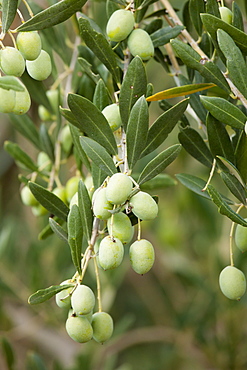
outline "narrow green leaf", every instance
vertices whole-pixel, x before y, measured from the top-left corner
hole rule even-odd
[[[16,130],[20,132],[24,137],[34,144],[34,145],[37,149],[42,150],[42,147],[40,141],[38,132],[34,123],[28,115],[21,115],[9,114],[11,122],[15,129]]]
[[[75,267],[79,274],[81,274],[81,259],[83,235],[83,228],[81,220],[79,208],[78,206],[74,204],[70,210],[68,217],[68,240],[71,252],[71,255],[73,263]]]
[[[81,9],[84,4],[85,4],[86,0],[62,0],[37,14],[32,18],[27,21],[17,28],[18,31],[29,31],[40,30],[51,27],[58,24],[63,22],[69,18],[74,14]]]
[[[54,153],[54,147],[47,129],[46,125],[43,122],[40,127],[40,140],[42,147],[43,151],[47,153],[52,162],[54,162],[55,158]]]
[[[2,348],[2,352],[5,359],[7,365],[7,369],[10,370],[14,370],[15,360],[15,355],[12,347],[9,341],[4,337],[3,336],[1,340]]]
[[[234,175],[227,172],[222,171],[220,174],[221,177],[224,182],[233,195],[244,204],[246,204],[246,192],[244,187],[243,186]]]
[[[201,56],[191,47],[180,40],[174,39],[172,41],[171,39],[171,44],[174,49],[179,57],[188,67],[196,70],[202,67],[200,67]]]
[[[124,129],[126,130],[131,109],[135,103],[141,96],[146,94],[147,86],[147,80],[146,71],[143,63],[140,57],[138,56],[133,59],[129,65],[120,90],[119,103],[120,112],[123,125]]]
[[[18,0],[4,0],[1,2],[2,6],[2,26],[1,24],[3,34],[5,34],[9,29],[16,15],[18,4]]]
[[[74,285],[70,284],[67,284],[65,285],[54,285],[44,289],[39,290],[30,296],[28,300],[28,303],[32,305],[42,303],[51,298],[55,295],[61,291],[70,287]]]
[[[240,50],[236,45],[232,38],[223,30],[217,30],[217,37],[219,46],[224,55],[226,59],[226,63],[228,71],[228,75],[234,84],[243,95],[247,98],[247,69],[245,61],[242,54]]]
[[[50,103],[47,97],[46,92],[47,91],[42,81],[38,81],[31,78],[27,72],[23,72],[25,73],[21,76],[21,79],[28,90],[30,95],[35,102],[39,105],[43,105],[44,106],[50,111],[52,111],[52,108]]]
[[[184,26],[177,25],[177,26],[172,27],[170,26],[161,28],[151,34],[150,35],[151,38],[154,46],[155,48],[161,46],[162,46],[170,42],[170,39],[177,37],[184,28]]]
[[[232,127],[242,129],[244,128],[244,125],[247,119],[246,115],[238,108],[236,106],[229,102],[225,99],[217,97],[213,97],[201,96],[200,98],[202,103],[204,106],[211,114],[213,116],[218,120],[223,123]]]
[[[228,93],[230,93],[230,88],[226,80],[218,66],[211,61],[208,61],[198,66],[198,71],[205,79],[214,83],[222,89]]]
[[[117,172],[117,170],[114,163],[112,158],[103,146],[102,146],[95,141],[87,137],[80,137],[80,142],[83,149],[88,156],[99,168],[106,173],[106,176],[112,176],[113,174]]]
[[[196,30],[198,35],[201,36],[202,32],[202,22],[200,17],[200,13],[203,13],[205,10],[205,5],[204,0],[190,0],[189,3],[189,8],[190,18]]]
[[[200,134],[194,129],[190,127],[186,126],[188,127],[183,128],[178,135],[179,140],[180,142],[188,153],[200,162],[206,166],[210,168],[212,167],[213,159],[212,155]]]
[[[225,127],[222,123],[217,120],[210,114],[208,114],[207,119],[207,126],[208,140],[211,152],[214,157],[218,156],[222,156],[223,157],[230,161],[231,163],[235,164],[235,158],[232,143]]]
[[[242,178],[240,173],[235,165],[230,162],[230,161],[223,157],[217,155],[217,158],[221,161],[231,174],[235,176],[241,184],[245,187],[245,184]]]
[[[217,205],[219,213],[226,216],[232,220],[234,222],[239,224],[243,226],[247,226],[247,221],[238,214],[231,209],[227,203],[223,200],[221,196],[215,188],[210,184],[207,189],[210,196],[213,202]]]
[[[239,6],[236,2],[237,1],[233,1],[232,6],[232,11],[233,15],[232,20],[232,25],[237,28],[244,32],[244,29],[243,18],[241,10]]]
[[[59,238],[65,242],[68,242],[68,234],[53,218],[49,218],[49,224],[52,230]]]
[[[152,160],[147,164],[141,173],[137,181],[139,185],[141,185],[146,182],[150,180],[162,172],[169,164],[173,162],[180,152],[181,148],[181,145],[177,144],[176,144],[163,151],[160,153]]]
[[[180,118],[181,118],[187,107],[189,99],[184,99],[169,109],[159,116],[153,124],[149,129],[147,138],[146,147],[142,154],[142,157],[150,153],[160,146],[168,136],[175,126]]]
[[[112,75],[116,83],[120,83],[120,71],[117,63],[116,54],[114,53],[105,37],[100,33],[94,30],[91,26],[88,20],[80,17],[78,21],[79,22],[80,32],[81,36],[86,44],[93,52],[98,58],[107,68]]]
[[[73,142],[75,147],[77,151],[77,153],[80,158],[82,162],[90,172],[91,169],[91,166],[88,158],[80,143],[80,138],[81,134],[79,130],[75,127],[73,125],[69,124],[70,126],[70,130]]]
[[[24,166],[32,171],[36,171],[39,169],[38,168],[34,163],[30,157],[20,148],[18,144],[13,143],[9,141],[5,141],[4,146],[4,148],[15,160],[24,165]]]
[[[130,169],[132,169],[139,158],[142,152],[145,148],[147,137],[149,122],[149,118],[148,105],[144,96],[141,96],[137,101],[131,110],[127,127],[126,137],[127,151],[128,164]]]
[[[247,159],[247,137],[244,130],[240,136],[236,149],[235,153],[236,159],[236,166],[240,173],[242,178],[245,183],[247,182],[247,165],[246,167]]]
[[[215,84],[211,83],[200,83],[196,84],[190,84],[172,88],[162,91],[153,95],[147,97],[146,100],[149,101],[157,101],[159,100],[171,98],[183,96],[193,94],[193,93],[208,89],[216,86]]]
[[[87,134],[91,138],[96,141],[101,145],[111,154],[117,154],[117,147],[115,139],[111,129],[108,122],[104,116],[101,112],[92,102],[85,98],[81,96],[74,94],[68,94],[68,103],[69,107],[81,126],[81,130]]]
[[[93,217],[91,200],[89,196],[88,191],[84,183],[80,179],[78,186],[78,205],[80,213],[82,224],[83,230],[87,240],[89,242],[91,238],[93,222]]]
[[[207,0],[206,7],[206,12],[215,16],[219,18],[220,18],[220,14],[218,2],[214,0]]]
[[[109,106],[112,102],[110,98],[110,94],[103,80],[101,79],[100,79],[97,84],[95,90],[93,98],[93,103],[101,112],[108,104]]]
[[[60,112],[65,119],[70,123],[77,128],[81,130],[81,126],[80,124],[75,117],[72,112],[68,109],[60,107]]]
[[[84,58],[80,57],[79,56],[78,61],[81,67],[83,72],[84,72],[96,85],[99,80],[99,76],[92,72],[92,65]]]
[[[29,187],[31,191],[40,204],[44,207],[52,214],[65,221],[67,221],[67,217],[69,212],[69,209],[61,199],[54,194],[43,187],[35,183],[30,181],[29,183]]]
[[[0,79],[0,88],[8,90],[20,91],[24,91],[25,90],[23,85],[17,77],[11,76],[1,76]]]
[[[225,22],[219,18],[214,16],[210,14],[201,14],[201,18],[204,25],[207,31],[216,42],[217,38],[217,34],[216,33],[218,29],[221,29],[225,31],[229,36],[231,36],[237,45],[246,56],[247,54],[247,34],[233,26]]]
[[[104,171],[93,162],[92,163],[92,169],[91,174],[92,172],[92,177],[93,181],[94,189],[96,189],[101,186],[107,175],[106,175],[105,171]]]

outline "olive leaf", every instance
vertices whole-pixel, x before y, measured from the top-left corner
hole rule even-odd
[[[62,290],[67,289],[74,286],[75,285],[69,284],[65,284],[63,285],[54,285],[44,289],[39,290],[31,295],[28,299],[28,303],[32,305],[42,303],[51,298]]]
[[[76,269],[80,275],[81,273],[81,254],[82,250],[83,232],[83,225],[82,225],[80,213],[79,208],[75,203],[70,210],[68,216],[68,223],[67,221],[68,229],[68,242],[70,247],[72,260]]]

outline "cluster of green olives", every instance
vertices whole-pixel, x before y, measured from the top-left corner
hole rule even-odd
[[[99,266],[105,270],[114,269],[120,265],[124,256],[124,245],[132,241],[134,234],[134,228],[128,215],[131,211],[139,220],[152,220],[158,215],[158,205],[148,193],[141,191],[135,192],[131,177],[126,174],[120,172],[115,174],[108,180],[104,182],[103,186],[97,189],[93,195],[92,202],[93,212],[96,217],[102,220],[106,220],[108,234],[95,247],[95,252],[97,253]],[[129,252],[129,256],[132,268],[139,274],[144,274],[148,272],[153,265],[155,256],[153,245],[148,240],[140,238],[130,245]]]
[[[106,32],[110,40],[116,42],[120,42],[127,39],[127,43],[130,53],[134,56],[139,56],[143,60],[149,60],[154,54],[154,47],[151,39],[148,33],[144,30],[140,28],[134,29],[135,21],[134,14],[129,10],[124,9],[120,9],[113,12],[107,23]]]
[[[85,285],[81,284],[76,285],[72,280],[66,280],[59,285],[71,284],[71,288],[67,288],[56,294],[55,299],[58,306],[69,310],[66,322],[66,330],[69,336],[75,341],[81,343],[89,342],[92,338],[97,342],[102,344],[112,337],[113,329],[113,322],[112,318],[108,313],[100,311],[94,313],[95,301],[95,296],[91,288]]]
[[[239,300],[244,294],[246,290],[246,278],[243,272],[237,268],[233,266],[228,266],[223,269],[220,275],[219,282],[221,290],[226,297],[233,300]],[[235,243],[238,249],[242,252],[247,251],[247,227],[238,224],[236,228],[234,237]]]
[[[37,31],[32,31],[28,32],[19,32],[16,39],[16,47],[7,46],[2,48],[0,52],[0,68],[5,75],[19,77],[24,73],[25,69],[32,78],[40,81],[46,79],[51,73],[52,67],[50,55],[46,51],[42,49],[41,39]],[[0,88],[0,111],[3,113],[13,113],[19,115],[26,113],[30,109],[31,102],[29,92],[23,84],[23,91],[7,90]]]

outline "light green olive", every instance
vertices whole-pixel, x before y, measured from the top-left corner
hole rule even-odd
[[[72,198],[69,204],[70,210],[74,204],[78,206],[78,192],[76,192]]]
[[[92,200],[93,208],[93,212],[96,217],[100,219],[106,220],[107,219],[111,216],[111,213],[109,211],[113,209],[113,205],[107,200],[106,195],[106,188],[99,188],[94,192]]]
[[[38,202],[32,193],[28,186],[24,186],[21,191],[21,197],[23,204],[27,205],[28,206],[37,206],[39,204]]]
[[[236,228],[235,235],[235,242],[237,247],[243,252],[247,251],[247,227],[245,227],[241,225],[238,224]],[[247,219],[244,220],[247,221]]]
[[[134,227],[133,227],[129,218],[125,213],[119,212],[121,213],[114,213],[112,217],[107,220],[107,226],[109,234],[116,238],[117,238],[124,244],[128,243],[132,240],[134,232]]]
[[[225,7],[219,7],[220,15],[222,20],[227,23],[230,24],[232,24],[232,19],[233,15],[231,10],[229,8]]]
[[[25,90],[23,91],[16,91],[15,100],[15,105],[12,111],[14,114],[18,115],[22,115],[26,113],[27,113],[30,108],[31,104],[31,101],[30,96],[28,91],[25,86]]]
[[[226,266],[221,272],[219,278],[219,282],[220,288],[223,294],[228,298],[234,300],[239,300],[244,294],[246,290],[246,279],[244,273],[240,270],[233,266]]]
[[[37,159],[37,163],[40,170],[43,171],[50,171],[52,167],[52,164],[50,158],[47,153],[43,152],[39,152]]]
[[[93,339],[99,343],[103,343],[110,339],[112,335],[113,331],[113,322],[112,318],[108,313],[104,312],[98,312],[93,314],[92,321],[93,335]]]
[[[38,108],[38,112],[39,118],[43,121],[50,121],[52,120],[52,116],[48,109],[43,106],[44,105],[39,105]]]
[[[71,299],[71,305],[73,309],[73,313],[74,312],[78,315],[86,315],[90,313],[93,309],[95,305],[95,297],[93,292],[88,286],[84,285],[78,285],[75,290],[72,294]]]
[[[34,79],[39,81],[44,80],[49,77],[50,73],[51,75],[52,67],[50,55],[44,50],[41,50],[40,54],[39,55],[36,59],[32,61],[28,60],[26,62],[26,67],[29,75]]]
[[[132,186],[133,186],[131,178],[127,175],[122,173],[117,173],[112,176],[111,177],[107,185],[106,190],[106,195],[107,199],[110,203],[118,205],[122,204],[126,201],[132,190]]]
[[[15,105],[15,101],[16,93],[14,90],[8,90],[1,88],[0,89],[0,112],[5,113],[11,113],[13,110]]]
[[[13,47],[7,46],[6,48],[2,49],[0,54],[1,66],[2,71],[7,75],[11,75],[19,77],[22,75],[25,69],[25,61],[21,53],[17,49]]]
[[[108,122],[110,126],[112,131],[114,131],[118,129],[122,124],[121,116],[120,115],[119,106],[115,103],[105,107],[102,111],[103,116],[104,115]]]
[[[134,242],[130,247],[129,253],[131,265],[134,271],[139,274],[144,274],[148,272],[152,267],[154,263],[155,258],[155,254],[154,249],[151,243],[145,239],[141,239]]]
[[[48,210],[40,204],[36,206],[34,206],[32,207],[32,211],[33,215],[37,217],[46,215],[48,212]]]
[[[131,196],[130,203],[131,208],[132,206],[132,211],[136,216],[142,220],[151,220],[155,218],[157,216],[158,212],[158,206],[154,199],[152,198],[150,194],[146,193],[147,192],[140,191],[132,197]]]
[[[68,203],[70,202],[72,198],[78,190],[78,185],[80,178],[77,176],[72,176],[66,183],[65,188],[66,194],[66,198]]]
[[[65,187],[61,186],[59,187],[54,188],[52,192],[65,203],[67,202],[66,192]]]
[[[36,31],[31,31],[29,32],[19,32],[17,36],[16,43],[19,50],[25,59],[30,60],[35,60],[39,55],[41,51],[41,39],[39,35]]]
[[[106,32],[110,40],[117,42],[121,41],[127,38],[127,37],[133,29],[134,25],[135,22],[133,13],[130,11],[122,9],[120,9],[113,12],[107,23]]]
[[[72,287],[68,288],[65,289],[56,294],[55,299],[56,300],[56,304],[61,308],[70,308],[71,306],[71,298],[70,294],[73,289],[73,285]],[[64,285],[71,284],[71,280],[69,279],[64,281],[59,285]]]
[[[145,30],[139,28],[134,30],[133,30],[128,38],[127,44],[131,54],[134,56],[138,56],[143,60],[149,60],[154,54],[154,47],[151,39],[149,35]]]
[[[87,318],[79,316],[71,316],[67,319],[66,324],[66,330],[69,336],[75,341],[81,343],[85,343],[91,340],[93,336],[93,330],[91,325]]]
[[[63,149],[65,153],[69,154],[71,150],[73,143],[73,142],[69,126],[67,123],[62,129],[61,132],[61,144]]]
[[[99,263],[101,267],[105,270],[109,270],[118,267],[121,263],[123,259],[124,254],[124,250],[122,242],[119,239],[115,238],[111,238],[110,236],[106,236],[101,242],[99,248]]]

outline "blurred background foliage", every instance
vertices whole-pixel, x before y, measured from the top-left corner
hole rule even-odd
[[[103,291],[103,307],[114,317],[115,327],[113,338],[102,346],[93,341],[83,345],[73,342],[65,331],[66,312],[56,306],[54,298],[38,306],[28,306],[27,299],[34,291],[60,282],[74,274],[68,246],[53,235],[41,242],[36,236],[47,222],[46,218],[35,218],[29,208],[22,205],[20,198],[18,176],[19,171],[13,161],[2,148],[6,139],[16,141],[33,157],[38,156],[24,139],[14,130],[5,115],[0,115],[0,122],[0,272],[0,326],[1,346],[0,369],[37,370],[45,369],[60,370],[139,370],[180,369],[184,370],[221,369],[247,369],[246,343],[247,339],[247,295],[243,297],[240,302],[230,301],[220,292],[218,284],[219,271],[229,263],[229,237],[231,222],[226,218],[218,214],[216,207],[208,201],[198,196],[179,184],[155,192],[159,197],[159,217],[152,222],[143,223],[143,237],[151,241],[155,247],[156,261],[152,270],[145,276],[140,276],[131,270],[127,256],[123,265],[115,271],[101,272]],[[174,174],[182,172],[194,174],[206,180],[209,174],[207,170],[186,154],[183,150],[176,161],[165,171],[176,180]],[[155,91],[173,86],[173,81],[155,61],[148,63],[148,81],[152,81]],[[235,265],[247,273],[247,256],[234,249]],[[104,2],[93,2],[97,22],[102,26]],[[161,111],[157,103],[151,103],[151,121]],[[94,274],[89,269],[84,282],[94,287]],[[167,142],[167,146],[178,142],[176,129]],[[70,162],[63,168],[65,178],[72,176]],[[183,1],[170,1],[177,9],[183,9]],[[34,105],[32,114],[36,114]],[[243,8],[243,1],[238,4]]]

